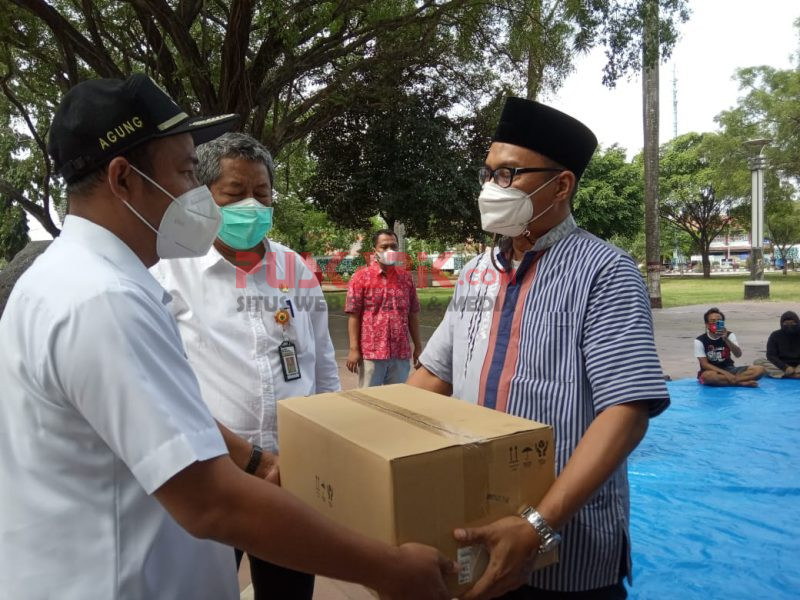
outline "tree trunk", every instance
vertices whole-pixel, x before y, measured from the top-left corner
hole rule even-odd
[[[659,72],[658,0],[645,0],[645,13],[643,39],[643,105],[644,151],[645,207],[645,230],[647,277],[647,286],[651,308],[662,308],[660,284],[659,200],[658,195],[659,163]]]
[[[531,29],[528,36],[527,65],[526,92],[526,98],[529,100],[536,100],[541,88],[543,72],[543,64],[540,56],[540,51],[542,40],[542,6],[540,0],[533,4],[529,18],[531,25]]]
[[[704,247],[701,252],[702,259],[703,275],[704,278],[710,278],[711,274],[710,260],[709,255],[710,251],[708,247]]]

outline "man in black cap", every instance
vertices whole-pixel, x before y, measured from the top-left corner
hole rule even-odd
[[[517,98],[508,98],[479,179],[483,186],[479,199],[483,229],[501,236],[498,244],[466,265],[447,314],[420,356],[421,366],[408,383],[554,426],[556,481],[537,505],[521,507],[520,516],[501,519],[488,526],[455,532],[457,538],[467,544],[484,543],[491,552],[490,567],[465,598],[573,598],[614,599],[627,597],[623,579],[631,573],[628,518],[629,506],[626,458],[644,436],[650,419],[668,407],[669,399],[654,346],[651,311],[641,275],[629,255],[575,226],[569,206],[578,182],[595,149],[597,140],[589,129],[570,116],[539,103]],[[538,555],[560,547],[558,564],[530,572]]]
[[[220,213],[207,187],[199,185],[195,175],[195,146],[232,127],[236,115],[192,119],[146,76],[134,75],[125,80],[104,79],[82,82],[67,93],[57,110],[50,130],[49,152],[67,184],[69,211],[61,234],[16,283],[0,323],[0,489],[0,589],[10,598],[182,598],[218,600],[239,598],[232,544],[264,559],[296,569],[364,583],[393,598],[448,598],[441,573],[453,566],[430,547],[411,545],[392,548],[338,527],[269,482],[245,473],[244,464],[235,464],[202,398],[174,321],[166,307],[171,298],[146,270],[161,258],[201,256],[207,252],[219,229]]]
[[[800,379],[800,320],[794,311],[785,311],[780,318],[780,329],[773,331],[768,338],[766,352],[766,359],[756,359],[753,364],[764,367],[768,376],[774,378],[791,378]]]

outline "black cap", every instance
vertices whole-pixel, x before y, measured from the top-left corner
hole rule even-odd
[[[558,163],[574,173],[579,180],[589,162],[597,146],[597,139],[590,129],[581,122],[562,112],[538,102],[509,96],[504,105],[499,122],[493,138],[493,142],[503,142],[527,148],[543,155]]]
[[[125,79],[98,79],[83,81],[69,90],[56,110],[50,129],[48,140],[48,150],[58,171],[67,183],[73,182],[103,166],[112,159],[151,139],[183,133],[191,133],[197,145],[215,138],[229,130],[237,123],[238,115],[232,114],[210,117],[190,117],[151,79],[143,74],[135,74]]]

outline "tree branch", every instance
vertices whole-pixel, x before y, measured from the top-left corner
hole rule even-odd
[[[19,204],[24,209],[40,222],[47,232],[54,237],[58,236],[60,231],[53,223],[48,211],[42,206],[28,199],[14,186],[0,177],[0,192]]]
[[[184,23],[164,0],[125,0],[133,6],[138,6],[143,10],[152,14],[175,45],[178,57],[186,63],[184,69],[187,73],[194,92],[202,108],[203,112],[214,113],[219,111],[219,107],[217,95],[210,77],[208,61],[202,57],[191,33],[191,24]]]
[[[122,78],[123,74],[107,54],[102,46],[96,46],[88,40],[67,20],[54,8],[42,0],[11,0],[18,6],[28,11],[43,21],[63,45],[66,53],[74,52],[82,58],[100,77]]]

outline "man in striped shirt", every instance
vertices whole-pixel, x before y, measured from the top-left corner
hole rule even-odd
[[[569,202],[598,142],[590,130],[572,117],[536,102],[509,97],[479,178],[483,186],[479,199],[483,229],[504,236],[498,245],[472,260],[463,270],[447,313],[420,358],[421,366],[408,383],[554,426],[556,481],[536,507],[523,507],[522,517],[508,517],[482,528],[455,532],[464,544],[484,543],[491,551],[490,567],[465,598],[626,598],[623,579],[630,576],[629,503],[626,458],[647,432],[648,420],[668,407],[669,399],[654,346],[651,313],[642,277],[629,255],[575,226]],[[537,553],[560,545],[560,563],[531,573],[528,565]]]

